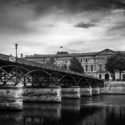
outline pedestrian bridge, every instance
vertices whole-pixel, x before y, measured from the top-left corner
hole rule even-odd
[[[42,65],[42,64],[34,62],[19,58],[17,60],[13,57],[7,56],[9,55],[0,54],[0,85],[4,86],[5,85],[9,84],[14,85],[22,84],[24,86],[28,86],[37,87],[35,86],[42,87],[57,86],[57,85],[62,87],[77,86],[84,87],[82,86],[87,86],[96,87],[94,86],[102,87],[103,85],[103,80],[93,77],[78,73],[74,72],[61,70],[51,67]]]
[[[103,87],[103,80],[93,77],[78,73],[56,69],[52,67],[46,66],[39,63],[26,60],[25,59],[17,58],[10,56],[2,54],[0,54],[0,99],[2,98],[4,101],[4,95],[8,100],[8,97],[18,98],[19,97],[23,94],[23,98],[22,98],[17,101],[19,101],[23,100],[24,101],[33,101],[31,100],[40,101],[54,101],[61,102],[61,97],[76,98],[80,98],[80,96],[79,92],[86,93],[90,95],[91,95],[93,91],[93,95],[99,93],[98,90],[101,87]],[[40,96],[42,95],[43,97]]]

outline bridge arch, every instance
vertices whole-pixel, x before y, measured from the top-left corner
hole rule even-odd
[[[59,84],[60,85],[63,87],[77,86],[76,80],[75,80],[73,76],[69,75],[65,75],[60,79]],[[68,82],[69,82],[69,83],[68,84]]]
[[[30,71],[24,75],[24,86],[27,86],[26,80],[27,78],[29,83],[30,81],[31,85],[31,86],[35,86],[33,85],[38,86],[44,87],[47,86],[45,87],[49,86],[47,87],[57,85],[57,83],[56,79],[52,76],[51,75],[51,74],[46,71],[42,70],[32,70]],[[53,85],[51,84],[54,83]],[[28,78],[29,77],[31,78]]]
[[[1,69],[7,73],[7,74],[17,66],[15,65],[3,65],[5,66],[1,66],[0,69]],[[10,70],[8,72],[8,70],[10,66]],[[5,69],[6,68],[8,69]]]
[[[91,85],[88,79],[84,78],[82,78],[78,81],[77,85],[81,87],[90,87]],[[84,83],[83,84],[83,82],[84,82]]]
[[[1,71],[6,74],[8,74],[8,72],[7,72],[2,68],[0,66],[0,71]]]
[[[57,72],[54,72],[50,74],[53,76],[58,77],[62,77],[63,75],[62,74]]]
[[[7,72],[3,69],[0,67],[0,85],[2,85],[2,86],[7,84],[7,77],[9,76]]]
[[[93,79],[92,81],[91,79],[91,87],[95,88],[96,87],[100,87],[98,85],[98,81]]]
[[[3,65],[5,66],[1,66],[0,69],[4,69],[2,70],[6,71],[4,68],[14,67],[8,72],[10,72],[16,69],[17,68],[22,70],[26,72],[28,72],[30,71],[26,68],[22,66],[16,65]]]
[[[51,72],[51,76],[55,78],[57,82],[58,84],[59,82],[61,77],[62,79],[63,75],[61,73],[57,72],[53,72],[52,74]]]
[[[0,80],[3,84],[4,85],[14,85],[14,86],[20,83],[23,83],[23,78],[25,73],[29,71],[29,70],[22,66],[16,65],[5,65],[0,67],[0,71],[1,71],[6,74],[2,74],[1,72],[0,76]]]

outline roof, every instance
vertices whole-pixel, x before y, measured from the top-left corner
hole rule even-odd
[[[38,54],[31,55],[27,55],[24,57],[28,59],[33,58],[47,58],[56,57],[54,58],[63,57],[67,57],[80,56],[78,57],[87,56],[93,56],[97,54],[99,52],[92,52],[88,53],[76,53],[62,54],[44,54],[46,55]]]
[[[104,49],[104,50],[96,52],[81,53],[74,53],[62,52],[62,55],[61,52],[57,52],[57,54],[42,54],[44,55],[40,54],[28,55],[25,56],[26,59],[32,59],[35,58],[33,59],[38,58],[51,58],[52,57],[57,58],[62,57],[60,58],[67,57],[71,57],[76,56],[76,57],[91,56],[106,55],[111,55],[116,53],[117,52],[119,51],[114,51],[110,49]],[[125,53],[125,51],[120,51],[124,53]]]

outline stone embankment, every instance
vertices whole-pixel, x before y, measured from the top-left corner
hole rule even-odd
[[[125,81],[108,81],[107,83],[107,80],[104,84],[104,87],[102,88],[100,88],[100,93],[103,94],[120,94],[118,95],[122,94],[121,95],[124,94],[125,94]]]

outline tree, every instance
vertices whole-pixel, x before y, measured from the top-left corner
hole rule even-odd
[[[61,70],[67,70],[67,66],[65,64],[61,66]]]
[[[120,81],[121,79],[121,74],[123,70],[124,72],[125,68],[125,54],[124,54],[120,52],[116,53],[115,55],[113,55],[107,59],[106,68],[106,70],[110,72],[112,74],[112,78],[117,70],[118,72],[119,70],[120,76]]]
[[[71,60],[69,68],[70,70],[76,72],[80,73],[84,73],[84,71],[83,67],[79,61],[78,62],[78,58],[77,60],[74,56]]]
[[[55,60],[52,56],[50,59],[50,60],[45,63],[46,66],[58,68],[57,67],[56,63],[55,65]]]

